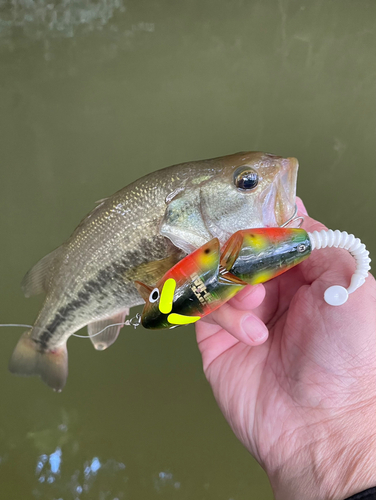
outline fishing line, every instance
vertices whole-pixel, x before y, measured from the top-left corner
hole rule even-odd
[[[136,329],[141,323],[141,315],[137,312],[136,316],[122,323],[116,323],[108,325],[106,327],[92,335],[81,335],[73,333],[72,336],[80,338],[86,338],[90,339],[102,333],[107,329],[114,326],[132,326]],[[0,327],[17,327],[32,328],[49,331],[40,327],[33,327],[32,325],[24,324],[0,324]]]
[[[0,327],[21,327],[32,328],[32,325],[20,324],[0,324]]]
[[[92,335],[85,335],[73,334],[71,335],[80,338],[92,338],[100,334],[106,330],[108,328],[115,326],[122,326],[120,327],[128,326],[132,326],[136,329],[141,323],[140,318],[141,320],[141,315],[137,312],[136,316],[122,323],[117,323],[108,325],[104,328],[98,332]]]
[[[74,336],[80,338],[92,338],[100,334],[106,330],[108,328],[115,326],[120,326],[122,327],[126,325],[126,322],[122,323],[117,323],[109,325],[104,328],[100,331],[92,335],[81,335],[73,333],[72,336]]]

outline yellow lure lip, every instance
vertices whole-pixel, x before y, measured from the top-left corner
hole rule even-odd
[[[170,313],[167,319],[170,324],[181,325],[189,324],[194,323],[202,318],[199,316],[190,316],[182,315],[174,313]]]
[[[162,290],[159,305],[159,309],[163,314],[167,314],[171,312],[173,306],[173,302],[174,294],[176,287],[176,281],[172,278],[168,278],[164,284]]]

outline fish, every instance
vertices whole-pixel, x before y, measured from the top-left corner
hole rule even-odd
[[[135,181],[109,197],[101,200],[81,222],[66,242],[43,258],[27,273],[22,282],[22,288],[26,297],[45,293],[45,299],[33,327],[22,335],[10,359],[9,368],[12,373],[20,375],[39,375],[45,384],[60,392],[66,384],[68,370],[67,339],[76,332],[87,325],[90,339],[97,350],[105,349],[114,343],[130,308],[144,303],[134,282],[155,283],[180,260],[214,238],[223,243],[237,230],[252,227],[270,227],[283,225],[296,214],[295,198],[298,162],[295,158],[286,158],[262,152],[242,152],[222,157],[179,164],[155,171]]]
[[[163,278],[152,288],[141,282],[135,282],[145,301],[145,305],[141,315],[141,324],[148,329],[164,329],[194,323],[219,308],[246,286],[265,282],[287,271],[309,257],[312,247],[308,233],[303,228],[257,228],[235,232],[221,250],[219,239],[215,238],[184,258],[165,274]]]

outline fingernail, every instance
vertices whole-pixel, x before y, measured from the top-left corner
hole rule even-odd
[[[268,333],[267,329],[263,322],[256,317],[252,315],[247,315],[243,320],[241,324],[244,331],[247,335],[249,339],[255,342],[261,342],[267,339]]]

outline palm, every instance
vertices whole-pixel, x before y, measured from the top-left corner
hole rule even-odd
[[[376,377],[367,367],[374,366],[373,360],[376,344],[372,328],[368,335],[358,336],[353,311],[354,307],[363,309],[365,318],[375,300],[375,288],[372,278],[350,298],[348,304],[335,309],[323,303],[323,293],[328,286],[335,284],[346,285],[354,266],[352,259],[341,250],[329,250],[324,257],[321,251],[296,268],[266,284],[266,298],[253,312],[268,326],[269,338],[263,345],[253,346],[240,342],[217,324],[200,321],[197,325],[197,336],[204,363],[204,369],[221,409],[238,437],[258,460],[268,469],[274,469],[287,460],[291,454],[304,447],[313,425],[333,419],[346,408],[346,400],[350,392],[359,391],[359,400],[362,394],[361,385],[366,377]],[[338,337],[338,327],[346,324],[346,334]]]

